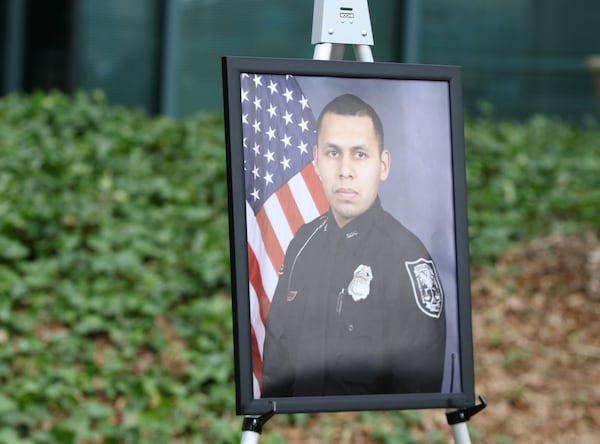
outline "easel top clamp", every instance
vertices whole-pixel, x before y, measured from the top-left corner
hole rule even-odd
[[[370,18],[367,0],[315,0],[314,7],[311,43],[315,46],[313,60],[343,60],[345,45],[349,44],[353,45],[356,61],[373,62],[371,47],[374,43]]]

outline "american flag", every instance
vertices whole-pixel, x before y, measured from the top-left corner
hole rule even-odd
[[[270,75],[241,73],[241,96],[247,225],[250,306],[252,334],[252,357],[255,397],[260,397],[263,347],[266,320],[288,244],[300,226],[324,213],[328,207],[320,182],[312,163],[312,151],[316,138],[315,117],[296,79],[290,75]]]

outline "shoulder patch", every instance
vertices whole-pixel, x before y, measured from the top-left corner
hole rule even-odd
[[[428,316],[435,318],[439,318],[442,314],[444,298],[441,284],[433,261],[422,258],[415,261],[405,261],[406,268],[411,281],[414,296],[419,309]]]

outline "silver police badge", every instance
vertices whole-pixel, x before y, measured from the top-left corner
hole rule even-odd
[[[353,274],[353,278],[348,287],[348,292],[352,297],[354,301],[357,301],[365,299],[368,297],[370,290],[370,283],[372,279],[372,272],[370,266],[361,264],[355,270]]]
[[[422,258],[415,261],[406,261],[405,265],[411,280],[414,295],[419,309],[427,315],[431,317],[438,318],[441,316],[443,308],[443,290],[437,273],[433,261]]]

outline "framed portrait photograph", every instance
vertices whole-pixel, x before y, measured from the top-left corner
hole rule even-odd
[[[461,68],[446,66],[239,57],[222,58],[227,158],[237,413],[245,415],[304,412],[468,407],[475,404],[474,387]]]

